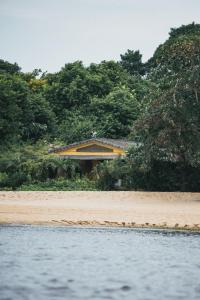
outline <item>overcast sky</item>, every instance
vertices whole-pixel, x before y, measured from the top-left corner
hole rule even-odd
[[[127,49],[140,50],[143,55],[143,61],[147,60],[151,56],[158,45],[166,40],[170,28],[190,23],[194,21],[200,24],[200,0],[0,0],[0,58],[12,62],[16,62],[21,66],[23,71],[31,71],[36,68],[40,68],[44,71],[54,72],[59,70],[65,63],[77,60],[81,60],[87,65],[92,62],[98,62],[111,59],[120,60],[120,54],[125,53]]]

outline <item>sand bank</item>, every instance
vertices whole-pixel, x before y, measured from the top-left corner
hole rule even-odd
[[[43,224],[47,225],[51,224],[60,225],[121,226],[162,228],[193,229],[200,230],[200,193],[171,193],[149,192],[55,192],[6,192],[2,191],[0,194],[0,224]]]

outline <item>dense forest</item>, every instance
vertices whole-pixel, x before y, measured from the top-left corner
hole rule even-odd
[[[152,57],[146,62],[142,62],[142,56],[139,50],[129,50],[124,54],[120,54],[120,61],[103,61],[98,64],[93,63],[85,67],[81,61],[65,64],[58,73],[47,73],[37,69],[30,73],[23,73],[18,65],[0,60],[0,179],[0,189],[9,190],[15,189],[20,190],[114,190],[117,179],[122,179],[122,189],[127,190],[188,191],[200,191],[200,25],[192,23],[170,30],[168,39],[156,49]],[[97,137],[103,137],[136,141],[138,145],[129,149],[125,158],[111,161],[105,161],[98,165],[90,178],[83,176],[77,162],[72,160],[60,159],[48,153],[48,149],[54,145],[64,145],[91,137],[95,131]]]

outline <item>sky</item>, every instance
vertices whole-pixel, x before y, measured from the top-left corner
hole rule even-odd
[[[8,61],[12,63],[17,62],[24,72],[32,71],[33,69],[40,68],[44,71],[53,72],[59,71],[64,64],[78,60],[82,60],[85,65],[89,65],[91,62],[98,63],[103,60],[120,60],[120,54],[124,54],[128,49],[135,50],[139,49],[143,56],[143,62],[151,57],[158,45],[167,40],[169,29],[193,22],[200,23],[200,0],[0,0],[0,58]]]

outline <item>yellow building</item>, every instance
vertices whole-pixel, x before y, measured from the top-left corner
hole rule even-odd
[[[67,158],[79,160],[83,170],[88,173],[99,161],[114,159],[118,157],[122,157],[126,155],[126,150],[131,146],[136,143],[123,140],[112,139],[102,138],[93,138],[91,139],[85,140],[75,143],[62,147],[52,149],[48,152],[54,153],[62,158]]]

